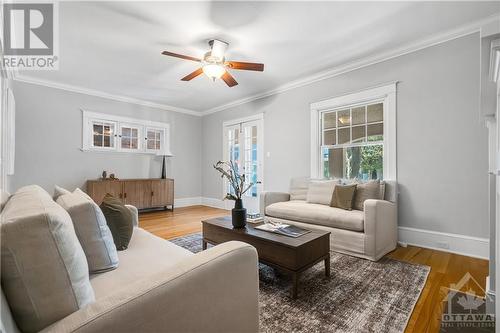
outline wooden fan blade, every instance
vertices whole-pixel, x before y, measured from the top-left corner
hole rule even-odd
[[[221,77],[224,81],[229,87],[234,87],[232,86],[238,85],[237,81],[235,80],[233,76],[226,71]]]
[[[203,72],[202,68],[200,68],[195,71],[189,74],[181,79],[183,81],[189,81],[194,78],[198,76],[203,73]]]
[[[163,51],[162,53],[163,55],[175,57],[183,59],[188,60],[199,62],[201,62],[201,59],[200,59],[193,57],[179,54],[170,52],[168,51]]]
[[[262,71],[264,70],[264,64],[257,63],[241,62],[233,61],[229,61],[225,63],[226,66],[232,69],[243,70]]]

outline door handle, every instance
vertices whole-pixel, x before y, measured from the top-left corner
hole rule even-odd
[[[124,198],[127,198],[127,193],[124,193]]]
[[[154,196],[154,191],[151,191],[151,196]]]

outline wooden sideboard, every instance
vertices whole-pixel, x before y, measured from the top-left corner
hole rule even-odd
[[[100,205],[104,197],[108,193],[119,198],[126,204],[134,205],[139,209],[167,207],[170,206],[173,211],[174,207],[174,179],[131,179],[109,180],[87,180],[87,193],[96,203]]]

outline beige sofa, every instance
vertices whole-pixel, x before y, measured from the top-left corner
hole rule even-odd
[[[296,225],[308,229],[320,229],[330,231],[330,248],[335,251],[358,257],[376,261],[389,252],[395,249],[397,244],[397,183],[392,181],[385,181],[384,190],[380,192],[384,199],[369,199],[364,202],[364,211],[358,210],[349,211],[332,207],[324,204],[310,203],[306,200],[310,180],[305,178],[296,178],[291,181],[289,193],[279,192],[262,192],[260,199],[260,214],[283,223]]]
[[[247,244],[239,242],[228,242],[195,254],[151,234],[138,226],[137,211],[133,206],[129,208],[134,212],[136,223],[131,241],[127,250],[118,252],[119,260],[118,268],[104,273],[89,275],[96,301],[47,326],[42,332],[257,332],[259,328],[258,319],[258,283],[257,254],[255,248]],[[1,296],[1,314],[0,331],[7,333],[20,332],[10,310],[8,301],[2,289]],[[20,205],[17,209],[26,218],[26,205]],[[38,214],[35,210],[28,214]]]

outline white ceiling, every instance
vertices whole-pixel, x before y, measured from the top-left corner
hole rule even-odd
[[[243,98],[273,89],[294,80],[323,70],[342,65],[422,39],[492,15],[500,12],[500,2],[321,2],[61,2],[59,7],[60,25],[60,71],[33,71],[22,73],[30,77],[177,107],[198,111],[204,111]],[[164,50],[200,57],[207,49],[206,41],[214,37],[230,42],[227,54],[229,60],[260,62],[265,64],[265,72],[231,71],[239,85],[229,89],[222,81],[211,82],[205,75],[184,83],[179,79],[197,68],[197,63],[164,56],[159,53]]]

